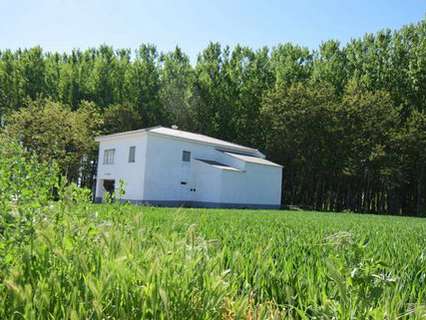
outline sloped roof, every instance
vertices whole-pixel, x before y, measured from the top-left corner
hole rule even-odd
[[[170,128],[162,127],[159,127],[148,130],[151,132],[169,136],[188,140],[214,145],[220,147],[226,148],[237,149],[251,153],[256,153],[257,149],[255,149],[218,139],[208,136],[200,134],[179,130]]]
[[[113,134],[108,135],[100,136],[94,140],[99,141],[106,139],[124,136],[129,135],[139,134],[145,132],[153,133],[180,139],[188,140],[194,142],[212,145],[225,150],[236,150],[247,153],[252,154],[258,154],[263,155],[256,149],[240,145],[219,139],[200,134],[190,132],[181,130],[159,126],[154,127],[136,130],[129,131]]]
[[[262,165],[272,166],[279,167],[283,167],[280,165],[262,158],[254,157],[240,154],[228,152],[223,152],[226,154],[230,156],[246,162]]]
[[[140,129],[135,130],[127,131],[116,133],[106,135],[102,135],[95,138],[95,141],[99,142],[100,141],[108,139],[113,138],[130,135],[133,135],[147,132],[151,130],[160,127],[158,126],[154,126],[156,127],[151,127]]]
[[[238,169],[222,163],[216,161],[203,159],[194,159],[200,161],[206,164],[214,167],[219,169],[233,171],[238,172],[242,172],[242,171]]]

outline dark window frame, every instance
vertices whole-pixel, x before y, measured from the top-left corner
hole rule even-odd
[[[104,149],[103,162],[104,165],[110,165],[114,164],[115,152],[115,148],[112,148],[108,149]]]
[[[183,150],[182,153],[182,161],[185,162],[190,162],[191,160],[191,152],[186,150]]]
[[[131,146],[129,147],[129,151],[128,162],[131,163],[135,163],[136,147],[137,146]]]

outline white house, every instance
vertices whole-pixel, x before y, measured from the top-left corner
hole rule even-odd
[[[243,146],[199,134],[159,126],[150,128],[119,133],[97,137],[96,141],[100,143],[96,190],[96,201],[102,201],[105,192],[113,192],[121,179],[125,182],[125,194],[123,200],[140,203],[169,206],[224,207],[255,208],[280,208],[281,200],[282,166],[266,160],[264,155],[256,149]]]

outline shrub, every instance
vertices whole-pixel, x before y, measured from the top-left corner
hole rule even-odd
[[[18,249],[21,245],[31,243],[34,231],[34,222],[38,213],[46,209],[48,203],[52,196],[52,192],[58,185],[58,171],[57,166],[53,163],[50,164],[38,161],[35,157],[27,152],[15,141],[4,135],[0,134],[0,280],[3,278],[7,270],[7,266],[11,264],[18,253]]]

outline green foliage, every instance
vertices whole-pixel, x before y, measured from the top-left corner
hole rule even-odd
[[[129,105],[109,105],[105,110],[103,114],[103,122],[102,131],[107,134],[139,129],[144,126],[141,118],[138,112],[134,108]]]
[[[69,180],[76,180],[83,161],[87,159],[86,155],[96,150],[96,145],[93,138],[98,129],[100,124],[99,113],[93,103],[86,102],[82,102],[79,107],[78,111],[72,111],[67,107],[59,103],[48,100],[29,101],[27,106],[12,114],[8,120],[7,133],[15,139],[20,141],[26,150],[34,153],[43,161],[54,161],[59,165],[62,174],[66,176]]]
[[[160,103],[164,108],[166,120],[164,118],[165,124],[177,124],[183,128],[189,128],[193,127],[193,118],[192,120],[193,111],[191,107],[192,88],[194,80],[194,72],[189,60],[188,56],[183,53],[180,48],[176,47],[174,51],[167,54],[163,54],[161,57],[162,68],[160,70]]]
[[[114,192],[105,192],[103,196],[102,202],[105,203],[109,204],[114,203],[120,203],[120,200],[124,198],[126,192],[125,189],[126,184],[124,180],[120,179],[118,182],[118,185]]]
[[[126,92],[126,101],[133,105],[144,122],[144,126],[147,127],[158,125],[164,118],[164,112],[163,107],[160,103],[160,92],[159,61],[159,55],[156,48],[151,45],[141,45],[136,52],[136,56],[134,62],[130,64],[125,73]]]
[[[165,209],[114,204],[92,205],[68,200],[80,198],[78,188],[70,185],[65,192],[69,196],[48,208],[34,224],[32,260],[30,265],[24,256],[30,249],[29,245],[20,246],[0,284],[0,317],[4,319],[13,318],[87,318],[200,319],[351,319],[386,319],[407,318],[420,319],[425,316],[425,221],[413,218],[383,217],[367,215],[239,210]],[[62,213],[57,221],[58,212]]]
[[[293,212],[169,209],[135,207],[112,200],[124,196],[125,186],[121,180],[116,195],[106,193],[106,205],[92,206],[90,191],[76,185],[91,186],[97,157],[94,135],[157,125],[171,125],[258,147],[272,159],[284,165],[284,201],[322,210],[426,215],[426,23],[424,19],[395,31],[385,30],[352,40],[344,46],[335,41],[325,41],[316,52],[290,43],[256,51],[239,45],[232,48],[211,42],[200,54],[194,66],[179,48],[169,53],[161,53],[152,45],[141,45],[134,55],[127,49],[116,50],[107,46],[64,54],[44,52],[39,48],[0,51],[0,127],[7,125],[7,135],[0,135],[0,318],[46,318],[241,319],[289,318],[294,319],[421,319],[426,317],[425,222],[419,219]]]
[[[353,318],[366,319],[423,318],[426,314],[424,304],[426,300],[425,281],[426,277],[425,250],[426,223],[421,219],[365,215],[301,212],[188,209],[164,209],[133,206],[117,202],[100,205],[91,205],[91,193],[64,178],[58,181],[58,168],[54,165],[41,162],[8,137],[0,136],[0,319],[30,318],[86,318],[211,319],[224,318],[275,319],[279,318],[300,319],[344,319]],[[413,120],[418,131],[406,135],[422,141],[423,116],[417,115]],[[109,195],[110,202],[125,195],[125,182],[120,180],[116,195]],[[291,116],[295,111],[285,105],[280,105]],[[300,92],[301,88],[294,88],[292,95]],[[50,201],[55,193],[57,202]],[[304,99],[311,95],[305,92]],[[304,109],[302,104],[295,109]]]
[[[66,54],[46,53],[39,47],[17,51],[0,50],[0,126],[8,125],[8,118],[22,123],[21,109],[26,110],[27,118],[36,114],[34,125],[28,120],[16,130],[24,132],[25,146],[35,148],[40,157],[58,159],[62,172],[71,180],[89,188],[93,183],[97,157],[92,138],[98,132],[109,133],[159,125],[176,125],[180,128],[259,148],[270,158],[284,166],[284,203],[302,205],[321,210],[374,212],[421,216],[426,214],[426,162],[419,153],[422,148],[422,118],[426,104],[426,19],[394,31],[384,30],[352,40],[344,45],[334,40],[324,41],[316,51],[286,42],[275,47],[256,50],[236,44],[233,48],[210,42],[199,54],[196,62],[192,65],[188,56],[178,47],[171,52],[161,53],[153,45],[143,44],[134,52],[128,49],[115,49],[106,45],[82,51],[76,50]],[[74,131],[68,128],[78,128],[80,138],[74,135],[64,153],[62,131]],[[94,112],[81,115],[80,109],[90,103]],[[67,112],[51,111],[50,104],[55,104]],[[49,130],[51,137],[39,132],[40,125]],[[77,125],[63,119],[79,118]],[[28,105],[34,105],[28,112]]]
[[[22,254],[21,248],[29,244],[32,254],[35,225],[43,212],[47,210],[47,206],[49,201],[52,197],[54,189],[58,187],[58,172],[57,167],[53,162],[49,165],[40,161],[33,156],[25,152],[19,144],[2,134],[0,134],[0,280],[4,279],[8,267],[14,264],[14,260],[18,255]],[[31,259],[31,255],[24,258]]]

